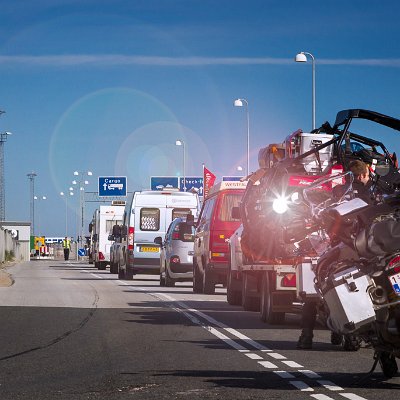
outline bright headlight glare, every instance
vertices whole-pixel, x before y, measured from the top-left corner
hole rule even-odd
[[[293,192],[291,196],[291,201],[296,204],[298,204],[300,201],[300,196],[298,192]]]
[[[286,198],[284,197],[279,197],[274,200],[272,205],[273,209],[276,213],[281,214],[285,213],[288,209],[288,203]]]

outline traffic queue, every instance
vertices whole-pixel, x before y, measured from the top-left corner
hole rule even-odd
[[[242,305],[245,310],[258,312],[262,321],[272,324],[283,324],[286,313],[301,312],[302,330],[298,344],[299,349],[311,348],[316,314],[332,333],[332,344],[342,344],[345,350],[357,351],[362,343],[375,349],[372,371],[379,362],[385,377],[393,377],[398,371],[396,359],[400,357],[400,206],[400,177],[396,157],[381,142],[349,129],[355,120],[371,122],[378,128],[400,131],[400,120],[376,112],[360,109],[350,109],[339,112],[333,125],[327,122],[311,132],[297,131],[286,137],[282,143],[270,144],[259,151],[259,169],[239,182],[222,182],[213,186],[201,205],[197,194],[170,190],[136,192],[128,200],[117,222],[107,225],[110,273],[118,273],[119,279],[133,279],[136,273],[160,273],[160,286],[173,286],[176,281],[193,280],[193,293],[214,294],[217,283],[227,287],[227,301],[233,305]],[[93,254],[97,255],[96,242],[99,237],[94,216],[91,229]],[[105,262],[94,261],[100,270]]]

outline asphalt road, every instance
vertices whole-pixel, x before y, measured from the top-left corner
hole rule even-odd
[[[372,351],[366,348],[350,353],[330,344],[329,332],[321,328],[316,331],[314,349],[307,351],[295,349],[299,330],[299,315],[288,315],[285,325],[271,326],[261,323],[257,314],[227,305],[225,289],[220,288],[214,296],[193,295],[191,284],[179,283],[173,288],[160,288],[157,276],[139,275],[132,281],[121,281],[107,271],[97,271],[91,265],[72,262],[36,261],[13,266],[9,271],[15,279],[15,285],[0,289],[0,399],[216,399],[249,399],[392,400],[400,398],[400,375],[385,381],[379,367],[370,377],[366,375],[372,365]]]

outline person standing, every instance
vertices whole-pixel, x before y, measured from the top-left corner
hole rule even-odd
[[[66,262],[69,258],[69,255],[71,247],[71,243],[67,236],[65,237],[62,244],[63,244],[64,255],[64,259]]]

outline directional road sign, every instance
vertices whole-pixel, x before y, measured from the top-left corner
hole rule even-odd
[[[178,177],[174,176],[152,176],[150,180],[150,184],[151,190],[160,190],[172,188],[179,188],[179,182]]]
[[[98,182],[98,192],[99,196],[127,196],[127,177],[99,177]]]
[[[186,191],[190,191],[193,187],[194,188],[198,190],[198,194],[199,196],[203,196],[203,177],[185,177],[186,185]],[[184,181],[183,177],[180,177],[180,190],[183,191],[184,189]]]

